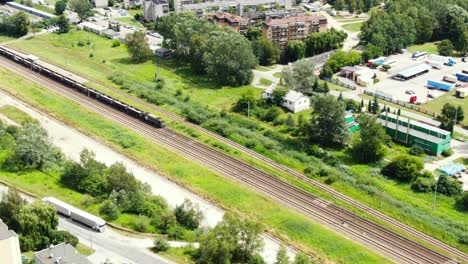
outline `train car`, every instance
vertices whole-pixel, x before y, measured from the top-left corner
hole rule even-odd
[[[110,97],[105,95],[106,94],[99,94],[97,98],[100,101],[105,103],[109,105],[113,105],[114,101],[114,99]]]
[[[142,117],[143,113],[143,112],[133,107],[129,106],[127,109],[128,114],[135,117],[140,118]]]
[[[149,123],[159,128],[164,128],[165,126],[165,122],[164,120],[149,113],[148,113],[144,116],[144,120]]]
[[[114,100],[114,107],[120,110],[125,111],[127,110],[128,107],[129,106],[117,100]]]

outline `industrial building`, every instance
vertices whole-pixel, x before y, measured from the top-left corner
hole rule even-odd
[[[421,64],[413,65],[402,70],[401,70],[394,75],[393,78],[396,79],[404,81],[408,80],[428,72],[432,67],[427,64],[423,63]]]
[[[386,128],[386,133],[396,141],[400,142],[406,145],[415,145],[419,146],[432,155],[439,155],[445,150],[451,149],[451,133],[447,131],[426,124],[393,114],[384,111],[378,118],[378,122]]]
[[[319,15],[311,15],[307,16],[294,16],[281,19],[267,19],[263,24],[262,33],[264,37],[270,40],[281,48],[285,47],[289,41],[294,40],[302,40],[311,34],[317,32],[323,32],[327,31],[327,18],[323,16]]]
[[[13,230],[9,230],[6,224],[0,219],[0,257],[1,263],[18,264],[22,263],[21,257],[21,253],[19,243],[19,238],[17,234]]]

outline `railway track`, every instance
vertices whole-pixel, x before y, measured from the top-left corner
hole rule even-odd
[[[155,129],[149,125],[134,119],[121,112],[107,106],[52,80],[4,58],[0,58],[0,65],[10,69],[23,76],[52,90],[61,95],[73,100],[94,111],[120,123],[140,133],[153,140],[202,163],[223,174],[250,186],[268,195],[274,199],[312,218],[321,222],[353,239],[357,239],[385,255],[401,263],[457,263],[448,257],[425,247],[364,218],[357,216],[331,203],[295,187],[228,155],[206,146],[167,128],[163,129]]]
[[[326,185],[311,179],[304,175],[256,152],[231,140],[217,134],[200,126],[187,121],[183,118],[171,112],[170,112],[120,90],[106,86],[105,84],[95,79],[91,79],[92,81],[100,84],[117,93],[121,96],[139,104],[142,104],[158,113],[166,116],[178,122],[195,129],[230,146],[231,147],[267,164],[280,171],[288,173],[317,188],[332,195],[338,199],[361,210],[386,223],[392,225],[413,236],[421,240],[431,244],[449,253],[455,257],[468,263],[468,254],[461,251],[420,231],[362,203],[333,189]],[[74,74],[88,80],[90,78],[78,75],[75,72]]]

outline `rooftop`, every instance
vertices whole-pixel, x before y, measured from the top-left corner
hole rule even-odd
[[[430,65],[424,63],[420,63],[422,64],[413,65],[409,67],[403,69],[398,72],[397,71],[397,75],[402,76],[406,78],[408,78],[415,75],[428,70],[432,68]]]
[[[214,15],[216,18],[221,19],[225,19],[231,22],[232,23],[247,22],[247,19],[240,16],[230,14],[230,13],[223,12],[221,11],[217,11]]]
[[[285,95],[284,100],[288,101],[295,102],[302,97],[306,96],[300,92],[295,91],[291,90]]]
[[[0,219],[0,241],[6,239],[17,236],[17,235],[13,230],[9,230],[7,225]]]
[[[291,23],[300,22],[307,22],[321,20],[326,20],[326,17],[319,15],[313,14],[315,15],[301,16],[293,16],[285,18],[279,19],[269,19],[265,21],[265,24],[270,26],[275,25],[279,25]]]
[[[360,68],[349,66],[345,66],[341,68],[340,71],[355,72],[359,71],[362,69]]]
[[[430,135],[426,133],[421,132],[414,129],[410,129],[409,134],[415,137],[427,140],[427,141],[432,142],[436,144],[438,144],[446,140],[446,139],[441,138]],[[378,121],[381,125],[386,126],[394,130],[396,129],[396,123],[388,122],[387,122],[383,119],[379,118]],[[398,131],[402,133],[407,133],[407,127],[402,125],[398,125]]]
[[[53,264],[57,263],[66,264],[93,264],[87,258],[79,254],[75,248],[69,244],[62,243],[55,246],[52,246],[41,251],[35,253],[34,256],[36,263],[41,264]],[[56,261],[59,260],[59,262]]]
[[[443,135],[447,135],[451,134],[450,132],[439,128],[434,126],[428,125],[424,123],[406,118],[401,116],[398,117],[397,115],[393,114],[388,112],[388,117],[390,118],[397,119],[397,116],[400,121],[408,123],[410,120],[412,125],[420,127],[425,129],[430,130]],[[385,116],[387,112],[383,113],[382,112],[381,116]]]

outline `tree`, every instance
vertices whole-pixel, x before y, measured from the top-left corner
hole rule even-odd
[[[318,79],[319,78],[315,78],[314,85],[313,83],[312,91],[318,93],[320,90]]]
[[[261,238],[262,228],[260,224],[247,220],[241,220],[230,214],[226,214],[223,219],[223,221],[217,224],[216,227],[203,234],[200,240],[199,252],[200,256],[197,262],[201,264],[216,263],[249,263],[256,256],[263,245],[262,236]]]
[[[436,182],[433,178],[429,178],[419,177],[411,184],[411,189],[415,191],[416,192],[432,192],[434,189]]]
[[[378,123],[376,118],[370,115],[366,114],[361,114],[358,119],[360,125],[359,136],[359,140],[353,143],[353,156],[357,161],[362,162],[374,162],[380,160],[385,154],[385,149],[384,145],[387,136],[383,127]]]
[[[65,0],[60,0],[55,3],[55,14],[59,16],[63,14],[66,9],[67,3]]]
[[[257,100],[252,90],[249,90],[243,94],[233,106],[232,109],[235,112],[242,113],[247,116],[249,108],[251,110],[255,108],[257,104]]]
[[[3,221],[9,228],[14,230],[18,230],[19,225],[15,217],[19,212],[24,205],[26,205],[26,200],[22,198],[18,192],[16,188],[9,188],[7,193],[2,198],[0,202],[0,217]]]
[[[285,89],[281,87],[274,89],[272,93],[272,97],[271,99],[272,103],[279,106],[283,103],[284,99],[284,97],[287,93],[288,91]]]
[[[249,84],[253,76],[252,69],[256,66],[257,60],[253,54],[251,45],[247,39],[233,31],[222,31],[211,33],[208,43],[211,43],[210,47],[203,55],[203,64],[208,76],[222,84],[235,86]]]
[[[336,2],[334,6],[335,9],[338,10],[343,10],[343,9],[345,5],[345,0],[336,0]]]
[[[345,52],[341,50],[331,54],[326,63],[326,67],[324,68],[328,68],[332,73],[338,72],[342,67],[350,65],[356,65],[360,63],[361,61],[361,54],[355,51],[353,51]]]
[[[395,179],[406,182],[409,182],[415,179],[420,175],[420,171],[424,168],[424,165],[420,158],[405,155],[401,155],[396,158],[382,169],[382,174]]]
[[[53,231],[51,235],[51,243],[55,245],[62,243],[66,243],[70,244],[74,247],[78,246],[79,240],[76,236],[72,234],[67,231],[61,230],[55,230],[57,231]]]
[[[453,105],[450,103],[446,103],[443,107],[439,119],[441,123],[440,127],[448,131],[453,131],[454,122],[455,123],[459,123],[464,120],[464,112],[462,107]]]
[[[127,34],[125,38],[127,49],[133,61],[139,63],[144,62],[151,58],[152,54],[152,52],[146,40],[146,36],[144,32],[142,31],[135,31],[132,33]]]
[[[105,215],[108,220],[116,220],[120,215],[120,211],[117,205],[113,201],[109,200],[108,200],[103,203],[99,210],[100,214],[101,214]]]
[[[183,204],[177,206],[174,210],[174,214],[176,217],[178,223],[183,226],[190,230],[193,230],[197,228],[200,224],[203,217],[202,213],[198,207],[198,206],[194,205],[190,200],[186,199],[185,199]]]
[[[295,126],[295,121],[294,116],[290,113],[289,113],[287,118],[285,122],[286,125],[291,129],[293,129]]]
[[[290,263],[289,259],[289,255],[288,257],[286,249],[282,244],[280,247],[280,248],[277,253],[276,258],[275,264],[288,264]]]
[[[383,55],[383,54],[382,50],[378,47],[372,44],[368,44],[362,54],[362,58],[364,62],[366,62],[371,59],[377,58]]]
[[[58,33],[66,33],[70,30],[69,23],[69,19],[63,15],[60,15],[57,20],[57,25],[59,28]]]
[[[457,208],[463,211],[468,211],[468,192],[464,192],[457,200],[456,204]]]
[[[309,131],[309,138],[312,140],[317,140],[322,144],[328,146],[336,144],[343,144],[348,140],[349,134],[346,126],[345,117],[345,106],[343,102],[337,101],[335,97],[331,95],[326,95],[322,96],[318,96],[314,99],[313,104],[314,112],[312,113],[311,124]]]
[[[25,123],[19,130],[15,136],[16,144],[13,151],[13,155],[8,159],[7,163],[11,170],[37,169],[41,170],[50,166],[60,159],[60,151],[52,145],[45,130],[37,124],[33,123]]]
[[[453,55],[453,51],[454,47],[451,41],[447,39],[440,42],[437,47],[439,54],[443,56],[451,56]]]
[[[2,33],[16,37],[18,37],[23,36],[27,34],[29,29],[30,21],[27,14],[25,12],[21,11],[13,14],[3,19],[3,22],[0,22],[0,33]]]
[[[325,32],[321,32],[313,33],[306,37],[304,41],[306,48],[305,54],[308,57],[323,53],[328,51],[342,48],[344,41],[347,37],[347,33],[343,31],[339,31],[334,28],[332,28]]]
[[[445,175],[441,175],[438,180],[437,183],[437,192],[449,196],[455,196],[460,195],[463,191],[461,184],[460,184],[455,180],[451,179],[447,176]]]
[[[156,252],[162,252],[166,251],[170,248],[169,244],[166,239],[165,239],[161,237],[157,237],[153,242],[153,248],[155,251]]]
[[[343,101],[344,99],[341,91],[338,98],[339,101]]]
[[[84,0],[70,0],[69,2],[69,6],[71,10],[77,13],[80,19],[80,22],[93,15],[93,11],[92,10],[93,6],[90,1]]]
[[[327,94],[329,91],[328,83],[326,80],[323,84],[322,89],[318,92],[324,93],[322,94]]]
[[[313,88],[317,79],[315,75],[313,74],[315,69],[315,64],[311,60],[303,59],[296,62],[289,67],[285,67],[282,72],[282,76],[285,84],[287,88],[307,94],[311,94],[314,91]]]
[[[373,114],[377,114],[379,111],[380,106],[379,105],[377,97],[377,95],[375,95],[374,98],[372,105],[371,111]]]
[[[258,60],[260,65],[262,65],[266,66],[274,64],[278,62],[280,58],[280,50],[269,40],[263,37],[254,40],[252,43],[253,54],[257,57]]]
[[[246,34],[247,39],[251,40],[249,41],[254,41],[260,39],[262,36],[262,32],[260,28],[259,27],[251,26],[249,27],[248,28]]]
[[[303,58],[305,57],[306,46],[304,42],[297,40],[292,40],[294,41],[289,41],[283,52],[283,57],[282,59],[283,63],[293,62]]]
[[[303,253],[298,253],[295,257],[293,263],[294,264],[313,264],[312,259],[311,261],[310,257]]]

